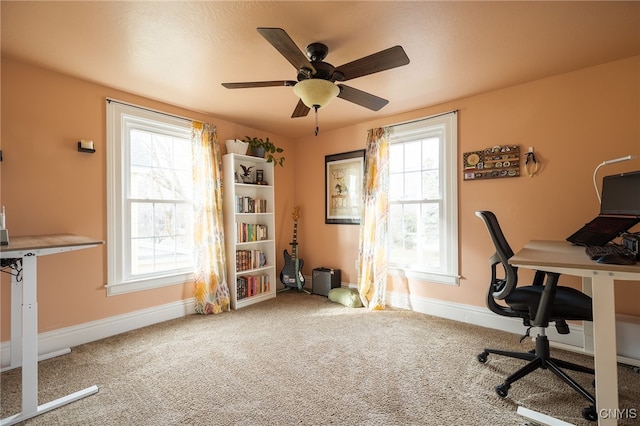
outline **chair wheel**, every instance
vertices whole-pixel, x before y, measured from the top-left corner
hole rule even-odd
[[[589,406],[591,407],[587,407],[582,410],[582,416],[587,420],[592,421],[596,421],[599,419],[598,418],[595,406]]]
[[[477,355],[477,360],[481,363],[486,363],[488,354],[487,352],[483,352]]]
[[[503,398],[507,397],[510,386],[504,383],[497,386],[496,386],[495,390],[498,395]]]

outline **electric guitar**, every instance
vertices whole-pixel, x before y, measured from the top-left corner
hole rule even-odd
[[[307,292],[304,288],[305,279],[302,273],[302,268],[304,264],[304,261],[298,257],[297,228],[297,222],[299,218],[299,207],[295,207],[292,216],[294,223],[293,233],[292,250],[291,256],[285,248],[284,253],[284,258],[285,264],[280,274],[280,279],[285,287],[295,288],[299,291]]]

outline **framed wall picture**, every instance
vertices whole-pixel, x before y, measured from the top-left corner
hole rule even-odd
[[[365,149],[325,156],[325,224],[360,224],[360,220],[362,205],[362,193],[364,170]]]

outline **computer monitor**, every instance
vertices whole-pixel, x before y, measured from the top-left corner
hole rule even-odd
[[[600,214],[611,215],[619,215],[640,217],[640,171],[636,171],[607,176],[603,177],[601,208]]]

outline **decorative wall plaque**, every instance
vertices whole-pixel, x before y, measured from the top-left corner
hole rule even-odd
[[[463,154],[463,176],[464,180],[476,180],[498,178],[515,177],[520,176],[520,150],[518,145],[498,145],[479,151],[468,152]]]

